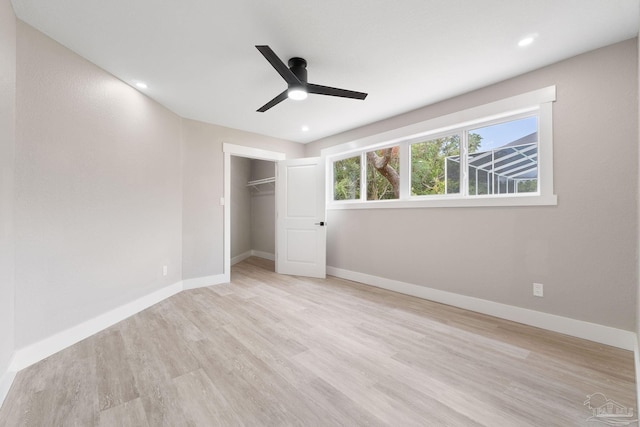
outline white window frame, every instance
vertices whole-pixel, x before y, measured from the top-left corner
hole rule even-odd
[[[557,197],[553,191],[553,134],[552,113],[553,103],[556,99],[556,86],[548,87],[443,116],[321,150],[321,155],[327,159],[327,209],[411,208],[432,207],[523,206],[557,205]],[[461,194],[419,196],[410,196],[410,160],[409,145],[413,143],[460,131],[465,135],[466,130],[480,127],[504,121],[533,115],[534,111],[538,118],[538,192],[530,193],[479,195],[466,196],[462,189],[468,185],[467,171],[461,163]],[[391,200],[366,200],[366,152],[400,144],[400,198]],[[361,200],[333,200],[333,161],[361,155]],[[466,159],[466,153],[461,153],[461,159]]]

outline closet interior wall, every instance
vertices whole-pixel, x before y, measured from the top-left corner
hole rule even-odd
[[[232,265],[250,256],[255,256],[275,260],[275,179],[275,162],[231,156],[231,261]]]

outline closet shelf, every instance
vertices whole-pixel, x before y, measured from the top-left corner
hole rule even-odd
[[[268,178],[261,179],[249,181],[247,184],[247,187],[250,187],[256,190],[256,191],[261,192],[261,186],[268,184],[272,184],[270,186],[270,191],[274,190],[276,178],[274,177],[270,177]]]

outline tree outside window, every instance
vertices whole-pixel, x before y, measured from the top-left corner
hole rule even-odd
[[[398,199],[400,195],[399,158],[399,146],[386,148],[379,150],[371,151],[366,153],[367,161],[367,200],[379,200]]]

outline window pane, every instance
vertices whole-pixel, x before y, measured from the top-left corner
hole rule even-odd
[[[528,180],[521,180],[517,181],[517,193],[536,192],[537,190],[537,179],[532,179]]]
[[[506,194],[537,192],[538,164],[538,136],[537,131],[538,123],[537,116],[520,119],[468,131],[469,147],[469,195]]]
[[[491,182],[491,174],[486,171],[475,168],[470,168],[470,174],[472,169],[477,176],[477,185],[475,194],[469,193],[472,195],[483,195],[490,194]]]
[[[399,199],[399,146],[395,146],[383,149],[367,152],[367,200],[374,200],[395,199]]]
[[[453,135],[424,142],[411,144],[411,195],[420,195],[457,194],[460,190],[460,135]]]
[[[357,156],[333,162],[334,164],[333,172],[334,180],[334,200],[355,200],[360,199],[361,156]]]

